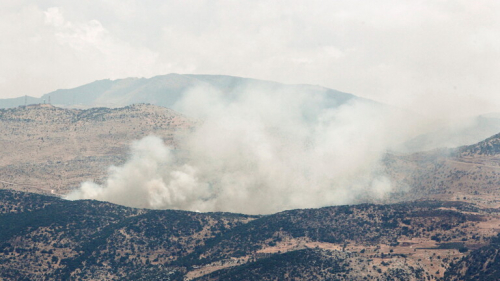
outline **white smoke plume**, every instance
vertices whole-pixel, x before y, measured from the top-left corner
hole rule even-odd
[[[134,207],[212,211],[226,211],[259,214],[270,213],[287,209],[354,203],[384,197],[392,188],[379,163],[386,150],[399,143],[406,134],[410,126],[401,120],[401,113],[371,102],[356,100],[334,107],[326,107],[328,95],[310,95],[285,91],[271,92],[261,89],[247,89],[245,93],[228,97],[214,90],[196,89],[186,95],[176,108],[191,117],[201,120],[194,131],[178,137],[179,148],[175,150],[166,146],[160,138],[151,136],[135,142],[131,145],[131,157],[123,166],[110,168],[108,177],[103,185],[90,182],[83,183],[80,188],[67,195],[66,199],[96,199]]]

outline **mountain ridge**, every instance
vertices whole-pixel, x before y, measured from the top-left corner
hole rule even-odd
[[[113,80],[107,79],[99,80],[70,89],[59,89],[43,95],[39,98],[28,97],[28,103],[48,103],[50,98],[50,103],[60,106],[69,107],[119,107],[137,103],[149,103],[171,108],[181,97],[185,92],[197,87],[211,88],[220,91],[225,94],[234,94],[244,90],[244,88],[253,87],[264,89],[295,91],[306,91],[312,94],[326,95],[332,104],[340,104],[354,98],[369,101],[357,96],[324,87],[305,84],[286,84],[270,81],[225,75],[183,74],[170,73],[172,74],[160,75],[149,78],[140,78],[132,77]],[[24,97],[9,99],[0,99],[0,108],[8,108],[25,105]]]

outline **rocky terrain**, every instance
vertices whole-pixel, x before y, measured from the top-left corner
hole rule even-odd
[[[148,135],[156,135],[163,138],[167,144],[174,145],[174,135],[192,127],[193,123],[183,115],[162,107],[143,104],[114,109],[104,108],[94,108],[85,110],[60,108],[47,104],[40,104],[10,109],[0,109],[0,152],[0,188],[5,188],[35,192],[61,194],[89,179],[98,181],[105,176],[109,166],[124,163],[130,143]]]
[[[500,208],[500,133],[478,143],[453,149],[442,149],[405,155],[387,154],[385,161],[386,173],[390,175],[394,183],[402,192],[394,197],[395,200],[401,199],[430,198],[442,200],[458,200],[473,203],[483,207],[492,208]]]
[[[368,204],[288,211],[264,216],[254,216],[226,213],[200,213],[183,211],[134,209],[96,201],[66,201],[54,197],[8,190],[0,190],[0,277],[4,280],[75,280],[91,279],[98,280],[304,280],[437,280],[447,277],[469,258],[466,254],[475,249],[480,251],[494,244],[500,221],[498,210],[482,210],[469,203],[456,202],[422,201],[385,205]]]

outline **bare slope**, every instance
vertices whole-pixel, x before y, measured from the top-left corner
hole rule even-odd
[[[417,153],[409,155],[387,155],[385,160],[386,172],[391,176],[394,183],[401,190],[408,189],[408,193],[399,193],[402,198],[408,199],[415,198],[432,198],[444,200],[459,200],[474,203],[486,207],[500,208],[500,133],[485,140],[472,145],[460,147],[455,149],[444,149]]]
[[[185,117],[169,109],[151,105],[134,105],[116,109],[96,108],[85,110],[59,108],[46,104],[0,110],[0,180],[0,187],[27,191],[47,193],[51,192],[62,193],[88,179],[99,180],[105,175],[108,167],[122,163],[125,159],[130,143],[145,136],[152,134],[162,137],[168,144],[173,145],[174,133],[190,128],[192,123]]]

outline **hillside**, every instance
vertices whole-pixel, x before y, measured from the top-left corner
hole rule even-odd
[[[450,268],[445,275],[445,280],[487,280],[491,281],[500,279],[500,236],[493,238],[490,244],[474,251],[457,262],[452,264]]]
[[[71,274],[79,273],[81,268],[87,270],[80,273],[80,277],[104,276],[128,276],[136,271],[146,270],[165,271],[158,262],[159,258],[164,263],[177,255],[182,256],[204,241],[212,237],[218,232],[226,230],[252,218],[247,216],[228,214],[201,214],[178,211],[164,211],[160,212],[127,208],[111,204],[92,201],[69,201],[38,195],[12,191],[0,190],[0,205],[2,212],[0,216],[0,257],[1,277],[10,280],[31,280],[41,277],[45,279],[66,279]],[[118,263],[123,266],[114,268]]]
[[[474,157],[482,157],[484,156],[499,157],[500,153],[500,134],[496,134],[484,140],[472,145],[466,146],[459,148],[460,158]]]
[[[70,277],[74,280],[92,279],[123,280],[273,280],[286,278],[299,280],[434,280],[442,277],[452,261],[458,262],[469,249],[473,250],[489,244],[490,237],[496,235],[500,220],[497,211],[478,209],[470,204],[455,202],[425,201],[386,205],[365,204],[356,206],[341,206],[316,209],[293,210],[265,216],[251,216],[227,213],[200,213],[183,211],[134,209],[96,201],[67,201],[47,196],[0,189],[0,280],[26,280],[41,279],[64,280]]]
[[[84,110],[59,108],[48,104],[8,109],[0,109],[0,155],[0,187],[27,191],[49,193],[62,193],[88,179],[99,180],[104,177],[109,166],[124,163],[131,142],[151,134],[161,137],[170,145],[174,145],[174,135],[193,126],[191,121],[180,114],[162,107],[142,104],[113,109],[105,108],[95,108]]]
[[[500,208],[500,135],[498,134],[475,144],[452,149],[442,149],[405,155],[388,154],[384,160],[385,170],[390,177],[397,190],[407,190],[394,195],[393,199],[398,200],[397,198],[405,200],[420,198],[430,198],[442,200],[458,200],[473,203],[485,207]]]

